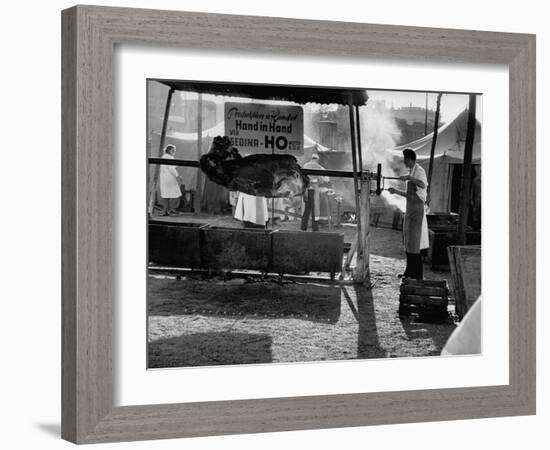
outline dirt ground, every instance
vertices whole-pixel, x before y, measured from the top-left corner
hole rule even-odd
[[[438,355],[455,326],[452,316],[454,305],[451,300],[449,308],[451,315],[446,323],[421,323],[418,318],[398,316],[399,288],[400,281],[396,275],[404,270],[404,255],[401,243],[401,232],[388,228],[371,228],[371,287],[285,277],[282,283],[275,278],[262,279],[240,274],[236,278],[208,277],[203,274],[191,274],[177,275],[151,271],[148,281],[148,360],[150,368],[334,360],[429,356]],[[431,271],[425,264],[425,279],[448,279],[449,273]],[[348,243],[355,232],[351,227],[341,227]],[[284,228],[296,225],[283,222]]]

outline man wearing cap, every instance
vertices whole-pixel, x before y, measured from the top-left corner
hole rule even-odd
[[[424,207],[427,197],[427,189],[428,183],[425,171],[421,166],[416,163],[416,154],[413,149],[408,148],[403,150],[404,164],[409,170],[409,174],[399,178],[407,183],[407,191],[401,191],[391,187],[387,190],[393,194],[397,194],[406,197],[406,209],[403,227],[404,244],[407,258],[407,264],[405,272],[399,277],[406,277],[419,279],[423,279],[423,269],[420,251],[421,247],[421,240],[423,224],[425,217]]]

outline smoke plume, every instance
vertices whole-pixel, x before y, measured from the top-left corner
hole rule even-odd
[[[386,205],[394,209],[397,209],[402,212],[405,212],[406,206],[406,201],[405,197],[400,196],[396,194],[391,194],[385,190],[381,192],[380,196],[383,200]]]
[[[364,166],[372,171],[376,171],[377,164],[382,164],[382,176],[397,176],[402,175],[404,171],[404,167],[400,159],[387,150],[395,147],[398,143],[401,136],[401,132],[390,109],[385,108],[385,106],[378,103],[374,103],[362,111],[361,122],[361,133],[363,145],[363,158]],[[383,190],[380,196],[386,206],[403,211],[405,210],[406,198],[395,194],[391,194],[386,190]],[[389,187],[394,187],[400,190],[404,190],[404,183],[398,180],[385,180],[384,185],[385,189]]]

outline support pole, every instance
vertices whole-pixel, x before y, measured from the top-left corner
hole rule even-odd
[[[461,192],[459,211],[459,218],[457,234],[457,245],[466,245],[466,229],[468,221],[468,214],[471,192],[472,155],[475,133],[476,117],[476,94],[470,94],[469,98],[467,131],[465,145],[463,167],[462,173]]]
[[[368,280],[370,267],[369,261],[370,261],[370,181],[362,181],[360,196],[361,212],[362,233],[357,235],[362,245],[362,255],[358,254],[356,271],[357,277],[357,281],[364,282]]]
[[[440,110],[440,105],[441,101],[442,93],[439,93],[437,97],[435,117],[434,120],[434,125],[433,136],[431,146],[428,175],[427,200],[428,206],[430,202],[430,196],[431,184],[433,169],[434,158],[437,141],[439,124]]]
[[[175,89],[171,88],[168,93],[166,102],[162,128],[161,133],[158,151],[158,158],[162,157],[166,134],[169,117],[174,90]],[[151,190],[149,197],[149,203],[148,212],[150,217],[152,216],[154,208],[156,193],[158,182],[160,170],[160,166],[156,164],[155,169]]]
[[[274,220],[275,200],[273,196],[271,199],[271,228],[274,229]],[[275,153],[275,146],[272,146],[272,157],[274,157]],[[312,221],[312,227],[315,220],[315,217],[313,212]],[[275,184],[274,186],[275,179],[273,179],[272,189],[275,190]]]
[[[363,281],[367,280],[369,271],[370,249],[369,243],[370,233],[370,178],[367,180],[364,179],[362,152],[361,130],[360,111],[358,105],[355,105],[355,118],[356,124],[357,146],[358,165],[360,176],[359,182],[360,184],[360,197],[361,213],[360,221],[362,226],[357,238],[361,241],[362,253],[358,253],[356,271],[358,280]]]
[[[361,139],[361,125],[359,111],[359,106],[355,104],[355,119],[356,123],[357,143],[358,166],[358,167],[362,180],[363,170],[362,146]]]
[[[197,161],[200,161],[202,154],[202,93],[198,93],[197,106]],[[195,192],[193,209],[195,214],[199,214],[201,210],[202,198],[202,186],[203,182],[202,171],[199,169],[197,173]]]
[[[425,137],[428,133],[428,96],[428,92],[426,92],[425,103],[425,122],[424,131],[424,135]]]
[[[350,127],[352,158],[354,181],[357,228],[357,260],[356,269],[353,277],[355,281],[361,283],[365,281],[364,260],[364,252],[362,236],[362,221],[363,217],[361,199],[361,184],[360,177],[363,175],[358,173],[358,160],[356,144],[356,131],[352,97],[350,96],[348,106],[349,113]]]
[[[343,279],[344,272],[349,272],[351,263],[357,249],[358,236],[356,235],[354,240],[352,240],[352,244],[347,254],[345,261],[343,265],[342,278],[340,279]]]
[[[315,196],[315,190],[311,189],[312,190],[308,190],[309,199],[311,207],[311,209],[312,231],[317,232],[319,231],[319,224],[316,218],[315,211],[316,207]],[[319,197],[320,199],[320,194]]]

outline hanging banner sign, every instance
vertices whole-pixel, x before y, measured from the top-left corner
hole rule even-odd
[[[303,155],[303,110],[301,106],[294,106],[259,104],[236,103],[230,102],[225,104],[224,115],[225,133],[242,155],[258,153],[267,153]]]

